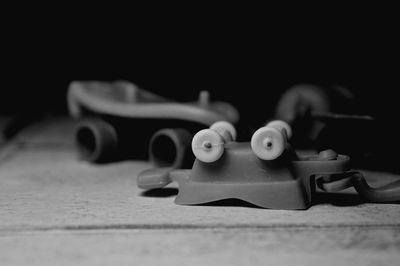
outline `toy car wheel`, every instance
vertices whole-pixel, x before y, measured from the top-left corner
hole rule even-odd
[[[115,153],[118,142],[117,134],[114,128],[110,124],[100,120],[89,120],[82,122],[77,126],[76,133],[76,142],[81,158],[91,162],[101,162],[111,160]]]
[[[210,126],[210,129],[217,131],[223,138],[226,141],[235,141],[237,136],[237,133],[235,127],[230,123],[226,121],[219,121],[217,122],[216,122]]]
[[[149,159],[154,165],[158,167],[162,167],[183,168],[183,164],[187,161],[193,162],[194,159],[190,151],[188,151],[190,143],[192,139],[192,134],[185,129],[181,128],[169,129],[171,128],[165,128],[158,131],[154,134],[150,140],[149,147]]]
[[[253,151],[257,157],[263,160],[273,160],[279,157],[283,152],[285,150],[286,142],[285,138],[282,132],[277,129],[273,127],[262,127],[256,131],[253,135],[251,139],[251,146]]]
[[[193,137],[192,142],[192,150],[196,158],[201,161],[206,163],[210,163],[218,160],[222,155],[224,151],[224,141],[221,135],[214,130],[210,129],[205,129],[200,131]]]
[[[270,122],[265,126],[269,127],[273,127],[278,129],[279,130],[285,129],[288,138],[289,140],[292,136],[292,130],[290,125],[286,122],[282,120],[274,120]]]

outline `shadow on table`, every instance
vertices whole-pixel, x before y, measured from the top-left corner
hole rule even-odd
[[[333,193],[316,193],[313,198],[313,205],[324,204],[330,204],[336,206],[355,206],[360,205],[367,202],[359,195],[355,194]]]
[[[329,204],[335,206],[357,206],[362,204],[367,203],[361,196],[356,194],[336,193],[316,193],[313,198],[312,203],[313,206],[320,204]],[[225,199],[217,201],[207,203],[199,204],[193,204],[196,206],[224,207],[243,207],[256,208],[263,209],[260,207],[245,201],[239,199],[235,199]],[[143,192],[139,195],[145,197],[164,198],[171,197],[177,195],[179,191],[178,188],[160,188],[156,189],[152,189]]]
[[[198,206],[202,206],[221,207],[246,207],[250,208],[265,209],[263,208],[258,206],[242,200],[233,198],[231,199],[225,199],[208,203],[200,204],[195,205]]]
[[[200,204],[193,204],[196,206],[202,206],[221,207],[219,206],[228,207],[237,207],[262,208],[260,207],[255,205],[239,199],[223,199],[225,200],[221,200],[208,203]],[[158,189],[153,189],[142,192],[140,195],[146,197],[165,198],[177,195],[179,190],[176,188],[156,188]]]
[[[192,204],[195,206],[200,206],[221,207],[243,207],[256,208],[263,209],[260,207],[255,205],[239,199],[224,199],[222,200],[200,204]],[[140,195],[146,197],[165,198],[177,195],[179,190],[176,188],[159,188],[157,189],[153,189],[142,192]]]
[[[152,197],[159,198],[175,196],[177,195],[179,190],[176,188],[156,188],[158,189],[153,189],[145,191],[144,191],[139,195],[146,197]]]

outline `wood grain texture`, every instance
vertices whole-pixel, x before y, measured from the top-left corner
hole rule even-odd
[[[396,265],[400,260],[400,206],[396,204],[373,204],[362,202],[352,189],[338,195],[318,197],[314,206],[305,211],[291,211],[260,209],[236,202],[225,202],[218,205],[180,206],[173,203],[176,187],[172,186],[166,190],[145,194],[136,187],[136,174],[150,166],[147,162],[135,161],[104,165],[93,165],[77,159],[72,139],[72,122],[56,120],[28,130],[19,136],[17,149],[0,166],[0,260],[7,265],[29,264],[34,265],[72,264],[91,265],[119,263],[123,264],[162,264],[169,265],[179,263],[199,265],[209,264],[236,265],[244,264],[315,265]],[[389,173],[363,171],[372,185],[392,181],[400,177]]]

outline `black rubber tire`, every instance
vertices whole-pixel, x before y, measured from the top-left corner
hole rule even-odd
[[[172,129],[162,129],[156,132],[152,137],[150,141],[149,148],[149,157],[151,162],[157,167],[167,167],[176,168],[191,167],[194,161],[194,157],[189,150],[192,137],[191,133],[185,129],[180,128]]]
[[[81,158],[88,161],[96,163],[111,161],[116,156],[116,152],[118,144],[118,138],[117,133],[114,127],[110,124],[102,120],[98,119],[93,119],[91,120],[86,120],[79,123],[76,129],[76,142],[79,152]]]

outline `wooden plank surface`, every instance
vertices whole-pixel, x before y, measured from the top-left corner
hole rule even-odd
[[[217,262],[221,264],[264,264],[268,262],[292,265],[340,265],[392,265],[400,260],[400,204],[376,204],[364,203],[350,190],[343,194],[319,198],[318,203],[306,211],[269,210],[251,207],[247,205],[234,206],[224,205],[182,206],[174,204],[173,200],[177,191],[175,186],[157,193],[144,193],[136,187],[136,174],[150,166],[147,162],[135,161],[104,165],[94,165],[78,160],[72,139],[73,123],[67,120],[53,120],[34,126],[19,135],[14,144],[16,148],[0,162],[0,260],[12,265],[29,263],[33,265],[58,264],[108,264],[115,262],[126,264],[136,261],[142,264],[175,264],[179,262],[198,264]],[[389,173],[364,171],[372,185],[381,182],[388,182],[400,177]]]
[[[398,265],[400,257],[399,252],[399,230],[391,228],[357,228],[301,229],[252,229],[201,229],[125,230],[74,230],[70,231],[60,230],[45,232],[9,232],[0,234],[0,258],[3,265],[343,265]]]

